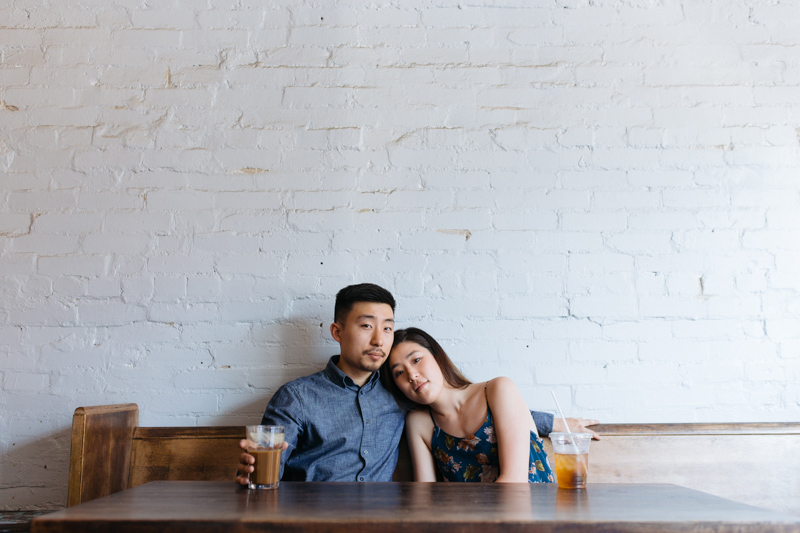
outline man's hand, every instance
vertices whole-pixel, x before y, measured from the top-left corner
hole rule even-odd
[[[248,449],[252,449],[256,447],[254,442],[246,439],[241,439],[239,445],[243,451],[239,458],[240,462],[235,481],[241,485],[249,485],[249,474],[254,471],[255,458],[247,452]],[[288,447],[288,442],[284,442],[281,448],[284,452]]]
[[[601,438],[599,434],[585,426],[589,426],[599,424],[599,421],[590,419],[568,418],[566,420],[569,426],[569,431],[574,433],[581,432],[586,432],[591,433],[594,440],[600,440]],[[553,432],[567,432],[567,429],[564,425],[564,421],[560,418],[556,417],[553,421]]]
[[[252,466],[255,462],[255,458],[247,452],[248,448],[254,448],[255,446],[253,442],[243,438],[238,445],[244,450],[240,455],[240,463],[237,471],[236,482],[242,485],[249,485],[249,474],[254,471],[254,467]]]

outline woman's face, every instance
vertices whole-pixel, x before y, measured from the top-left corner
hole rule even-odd
[[[391,350],[388,361],[390,373],[399,389],[411,400],[417,403],[427,405],[436,400],[443,386],[444,381],[442,372],[432,353],[424,347],[411,341],[406,341],[397,345]]]

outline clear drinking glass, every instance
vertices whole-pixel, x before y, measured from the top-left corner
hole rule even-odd
[[[585,488],[588,475],[588,461],[589,445],[592,437],[591,433],[551,433],[549,437],[553,446],[555,457],[556,472],[559,488],[574,489],[581,489]]]
[[[248,453],[255,458],[254,471],[249,477],[249,489],[278,489],[279,482],[282,450],[285,434],[285,426],[263,425],[246,426],[248,445]]]

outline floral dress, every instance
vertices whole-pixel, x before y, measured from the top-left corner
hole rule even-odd
[[[475,434],[464,438],[454,437],[443,431],[435,422],[431,444],[431,448],[435,463],[442,475],[444,481],[461,482],[493,482],[500,476],[499,454],[494,431],[492,414],[487,401],[487,417],[484,423]],[[530,462],[528,483],[554,483],[554,476],[541,440],[532,430],[530,436]]]

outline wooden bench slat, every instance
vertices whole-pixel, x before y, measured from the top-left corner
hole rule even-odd
[[[194,427],[137,427],[134,432],[133,439],[144,439],[167,438],[173,439],[180,438],[194,439],[198,438],[209,439],[241,439],[245,438],[245,426],[198,426]]]
[[[773,423],[685,423],[663,424],[602,424],[591,427],[603,436],[648,435],[704,435],[717,434],[744,435],[751,434],[755,435],[774,434],[780,435],[787,434],[800,434],[800,423],[788,423],[777,422]]]

